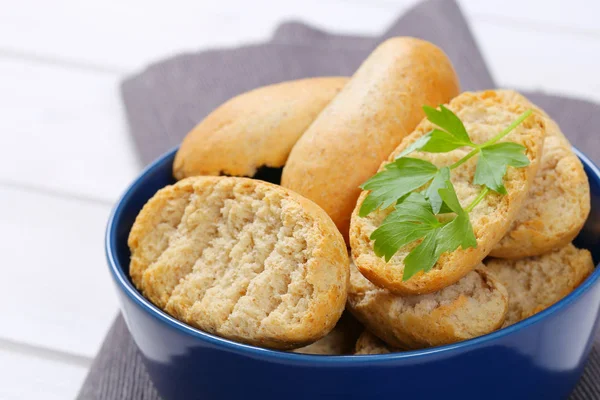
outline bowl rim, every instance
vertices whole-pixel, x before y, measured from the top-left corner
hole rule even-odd
[[[369,355],[332,355],[328,356],[278,351],[236,342],[207,333],[184,323],[171,316],[146,299],[132,284],[119,264],[116,254],[116,240],[117,223],[121,218],[124,207],[149,174],[173,157],[179,146],[177,146],[162,155],[145,168],[141,173],[128,187],[112,209],[107,225],[105,236],[105,252],[110,272],[118,287],[132,301],[156,319],[183,334],[191,336],[218,347],[223,347],[227,350],[249,356],[292,362],[299,364],[312,364],[316,362],[327,364],[383,364],[391,361],[410,360],[419,357],[442,355],[456,351],[468,351],[515,333],[539,322],[550,316],[559,312],[587,292],[600,278],[600,264],[597,265],[591,275],[572,292],[556,303],[542,311],[511,326],[471,339],[447,345],[417,350],[413,350],[396,353]],[[585,166],[591,170],[594,177],[600,185],[600,169],[585,155],[573,146],[573,150]]]

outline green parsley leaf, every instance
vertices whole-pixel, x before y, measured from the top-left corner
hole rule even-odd
[[[425,146],[430,139],[433,131],[431,131],[418,139],[401,152],[395,159],[398,159],[406,156],[414,151],[419,150]]]
[[[428,141],[419,149],[424,152],[435,153],[443,153],[451,151],[461,147],[474,145],[469,141],[466,142],[462,140],[457,138],[451,134],[444,131],[438,129],[434,129],[434,130],[430,132],[430,137]]]
[[[442,225],[435,217],[428,202],[421,193],[411,193],[406,199],[397,205],[395,210],[387,216],[381,225],[372,233],[370,237],[374,242],[374,250],[377,256],[382,257],[383,255],[388,262],[396,252],[402,247],[414,241],[423,237],[430,232],[440,227]]]
[[[457,214],[456,218],[443,227],[440,233],[440,239],[442,243],[446,243],[447,248],[441,252],[454,251],[459,245],[464,249],[478,246],[468,214],[461,206],[454,188],[449,179],[446,183],[446,188],[439,189],[439,194],[445,204]]]
[[[429,120],[440,127],[442,129],[434,129],[418,139],[410,145],[395,158],[397,159],[403,157],[415,151],[419,150],[432,153],[441,153],[448,152],[463,146],[476,147],[471,141],[462,122],[451,110],[442,105],[439,110],[425,105],[423,108]]]
[[[363,202],[359,211],[359,216],[363,217],[375,210],[380,208],[384,209],[394,204],[402,197],[426,184],[434,177],[438,170],[436,166],[429,162],[424,160],[413,158],[404,157],[386,165],[384,170],[376,174],[360,187],[364,190],[369,190],[370,192]]]
[[[473,248],[477,247],[477,243],[470,220],[467,213],[464,213],[457,216],[441,228],[437,237],[439,244],[438,250],[440,255],[445,252],[451,252],[455,250],[460,246],[462,249]]]
[[[439,189],[446,187],[446,181],[450,181],[450,171],[448,167],[445,167],[438,170],[429,186],[426,191],[425,194],[431,204],[432,210],[434,214],[439,214],[442,208],[443,203],[444,203],[438,192]]]
[[[422,270],[426,272],[430,270],[435,264],[439,258],[439,254],[436,254],[438,229],[437,229],[428,233],[420,244],[417,246],[405,257],[404,262],[403,281],[409,280],[413,275]]]
[[[455,218],[443,224],[439,224],[427,233],[422,242],[411,251],[404,260],[404,267],[403,280],[408,280],[416,273],[420,271],[428,272],[435,264],[443,253],[455,251],[459,246],[465,249],[469,247],[476,247],[477,244],[469,218],[468,213],[461,207],[452,183],[447,179],[445,188],[439,189],[439,193],[445,204],[457,214]]]
[[[420,271],[428,272],[437,262],[443,253],[455,251],[460,245],[464,250],[468,247],[476,247],[476,242],[468,216],[469,215],[465,213],[456,217],[442,226],[428,233],[420,244],[412,250],[404,260],[405,265],[403,275],[404,282],[409,279],[416,273]]]
[[[456,193],[453,185],[448,178],[444,183],[443,187],[437,190],[440,197],[448,206],[451,210],[457,214],[462,214],[466,212],[464,210],[461,206]]]
[[[452,213],[453,211],[444,203],[442,203],[442,205],[438,214],[443,214]]]
[[[429,121],[436,125],[459,140],[464,143],[471,143],[471,142],[463,123],[454,113],[443,105],[441,105],[440,110],[427,106],[423,106],[423,109]]]
[[[507,194],[506,190],[503,184],[503,178],[506,172],[507,166],[518,168],[529,165],[529,160],[525,154],[526,147],[516,143],[510,142],[501,142],[481,148],[473,182],[474,184],[485,185],[490,189],[502,194]]]

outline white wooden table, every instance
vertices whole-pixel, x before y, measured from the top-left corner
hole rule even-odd
[[[117,86],[122,77],[154,61],[179,52],[267,39],[277,24],[286,19],[297,18],[336,32],[378,34],[404,9],[414,4],[415,0],[307,0],[301,1],[253,0],[252,5],[244,0],[174,0],[167,2],[140,0],[1,0],[0,5],[0,238],[2,259],[0,283],[0,399],[73,399],[117,310],[116,296],[103,258],[103,234],[110,208],[120,193],[140,170],[128,132]],[[593,0],[494,0],[461,0],[461,4],[498,83],[504,86],[568,93],[600,101],[600,27],[597,23],[600,2]]]

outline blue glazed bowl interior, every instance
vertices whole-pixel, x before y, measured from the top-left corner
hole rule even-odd
[[[445,346],[428,349],[380,355],[360,356],[330,356],[326,357],[293,353],[287,353],[240,344],[205,333],[178,321],[155,306],[141,295],[133,285],[129,277],[129,264],[130,254],[127,242],[129,232],[137,215],[145,203],[161,188],[175,182],[172,173],[172,164],[177,148],[175,148],[150,165],[127,190],[114,209],[108,224],[106,236],[106,251],[110,270],[120,290],[155,317],[176,328],[214,344],[227,346],[230,350],[257,355],[288,358],[299,360],[318,360],[325,363],[338,361],[367,363],[447,351],[477,344],[488,341],[524,328],[555,312],[576,299],[597,281],[600,276],[600,268],[596,268],[592,274],[574,291],[563,299],[547,309],[527,319],[509,327],[477,338]],[[596,265],[600,260],[600,171],[587,157],[575,149],[583,164],[590,183],[591,199],[592,206],[590,215],[584,228],[574,242],[577,247],[590,250]],[[268,176],[276,176],[271,171]]]

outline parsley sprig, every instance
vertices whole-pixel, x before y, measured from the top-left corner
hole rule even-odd
[[[454,251],[460,247],[464,249],[478,246],[468,214],[492,191],[501,194],[508,193],[502,182],[508,166],[519,168],[529,165],[525,146],[511,142],[499,142],[532,114],[531,110],[526,111],[505,129],[483,144],[472,142],[462,121],[450,110],[442,105],[439,110],[428,106],[423,107],[428,120],[434,124],[435,128],[411,144],[392,162],[362,185],[361,189],[370,191],[360,207],[359,216],[364,217],[377,210],[394,206],[394,209],[371,235],[376,255],[388,261],[402,248],[420,240],[404,258],[403,280],[407,280],[420,271],[429,272],[443,253]],[[479,194],[466,208],[462,208],[450,179],[451,171],[478,155],[473,184],[482,186]],[[472,150],[454,164],[440,168],[428,161],[407,156],[416,151],[435,153],[444,153],[466,147]]]

